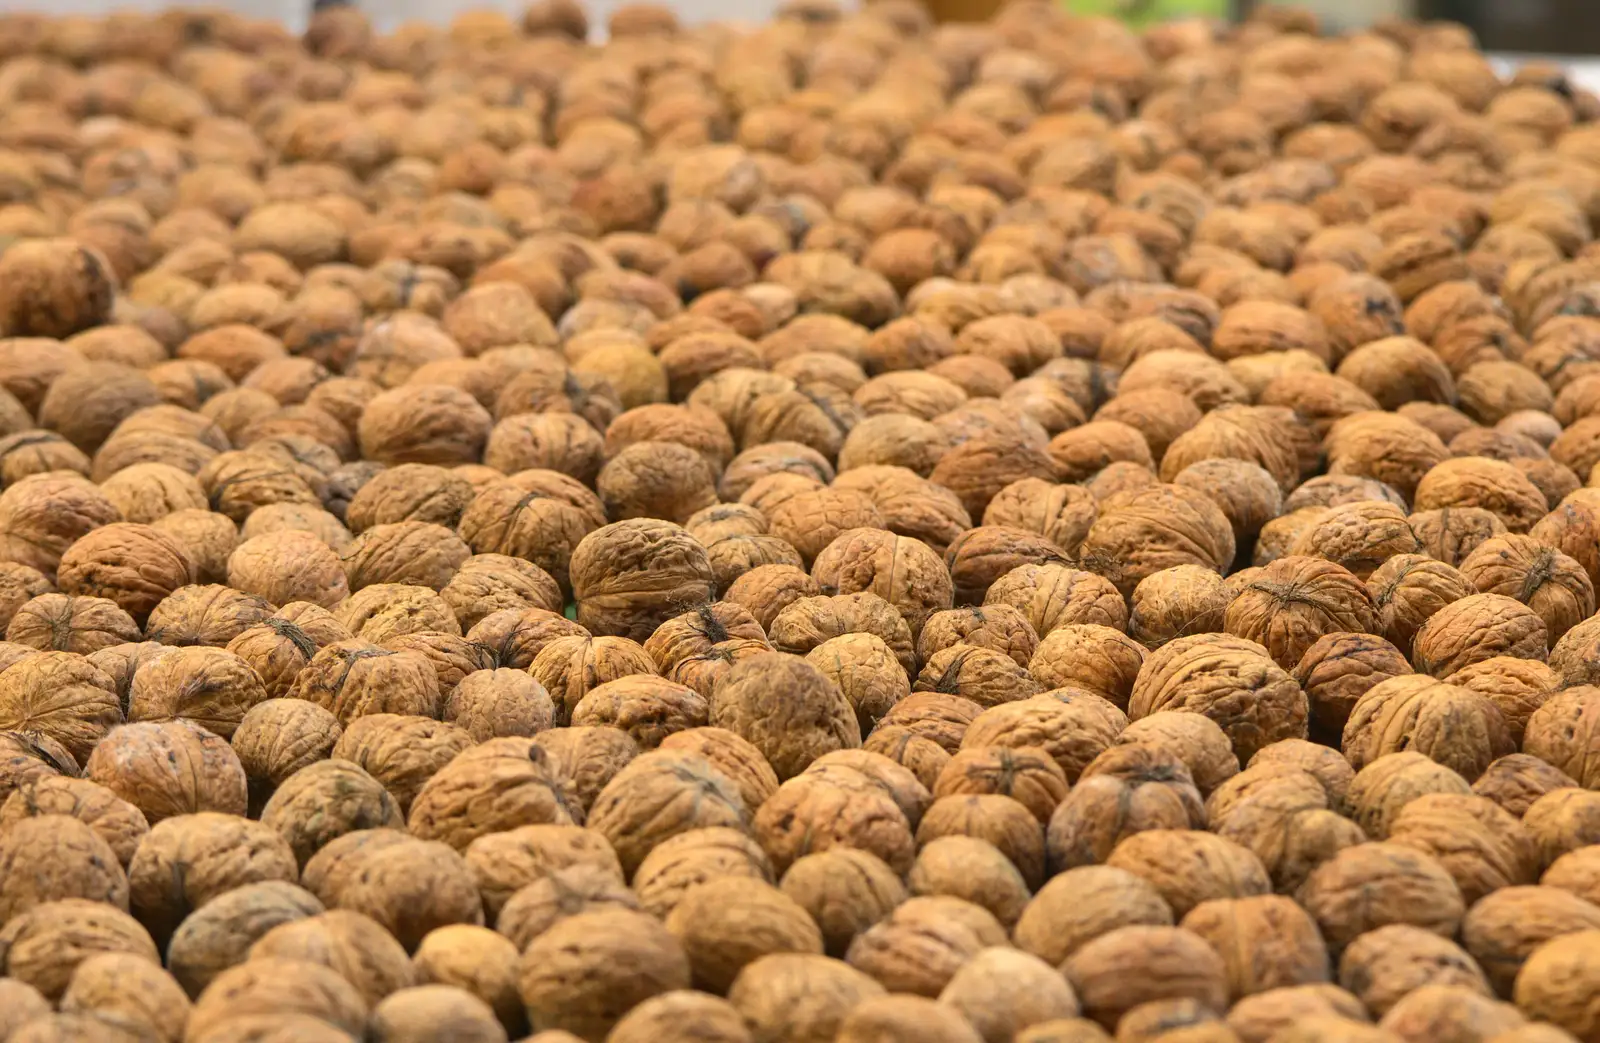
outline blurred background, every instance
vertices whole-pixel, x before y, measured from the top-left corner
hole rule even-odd
[[[1530,55],[1568,55],[1575,76],[1591,89],[1600,89],[1600,0],[1292,0],[1293,6],[1313,9],[1330,29],[1356,28],[1383,18],[1451,19],[1472,27],[1485,51],[1501,54],[1510,65]],[[1235,14],[1275,0],[1061,0],[1068,7],[1087,13],[1124,15],[1135,21],[1192,14],[1214,15]],[[409,20],[447,21],[457,13],[468,8],[494,7],[515,15],[525,0],[357,0],[382,30]],[[685,21],[725,20],[759,22],[770,19],[781,0],[677,0],[673,4]],[[172,5],[179,0],[3,0],[12,9],[37,9],[59,14],[95,14],[119,8],[153,10]],[[221,5],[256,17],[277,19],[298,30],[304,25],[311,0],[213,0]],[[1000,6],[1001,0],[926,0],[938,17],[970,21],[984,18]],[[608,13],[625,0],[586,0],[592,24],[603,25]],[[843,0],[849,7],[860,0]]]

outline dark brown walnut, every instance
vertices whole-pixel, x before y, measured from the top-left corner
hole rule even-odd
[[[39,735],[62,746],[74,760],[85,761],[99,742],[123,719],[122,710],[113,679],[80,655],[51,651],[25,657],[0,673],[0,729]]]
[[[1128,623],[1131,635],[1146,648],[1155,648],[1177,637],[1220,631],[1232,594],[1218,573],[1198,565],[1180,565],[1151,574],[1139,582],[1130,596],[1131,612]]]
[[[1446,677],[1474,664],[1502,655],[1538,660],[1546,659],[1549,645],[1546,627],[1536,612],[1512,598],[1497,594],[1476,594],[1454,601],[1432,615],[1418,631],[1414,644],[1414,661],[1419,669],[1439,677]]]
[[[404,713],[437,718],[441,699],[437,674],[429,660],[418,652],[389,650],[359,639],[335,642],[320,649],[300,671],[289,694],[294,698],[307,700],[329,711],[345,726],[361,716],[377,713]]]
[[[1488,997],[1490,991],[1482,971],[1467,953],[1453,942],[1427,930],[1407,924],[1389,924],[1375,929],[1354,940],[1344,952],[1339,963],[1339,980],[1341,985],[1359,997],[1374,1015],[1385,1015],[1406,996],[1418,988],[1430,985],[1455,985],[1469,989],[1479,996]]]
[[[1421,753],[1455,771],[1470,782],[1476,779],[1494,759],[1516,751],[1502,713],[1491,701],[1470,690],[1431,679],[1424,675],[1404,675],[1375,685],[1355,705],[1345,727],[1341,744],[1349,761],[1359,770],[1385,754],[1407,750]]]
[[[756,1043],[817,1043],[835,1038],[847,1017],[866,1002],[885,997],[885,989],[875,980],[841,960],[810,954],[775,954],[756,961],[743,972],[729,991],[728,999],[742,1017]]]
[[[1023,564],[996,578],[986,593],[984,606],[1009,605],[1021,611],[1037,634],[1045,638],[1060,626],[1078,624],[1104,625],[1120,631],[1126,628],[1128,620],[1127,604],[1113,581],[1102,575],[1063,564]]]
[[[43,593],[32,598],[17,608],[6,631],[6,640],[12,643],[48,651],[67,652],[87,655],[115,645],[140,641],[140,629],[131,616],[114,602],[102,597],[83,597],[57,593]]]
[[[1554,642],[1593,613],[1594,593],[1588,574],[1578,561],[1528,536],[1508,535],[1491,538],[1478,546],[1461,564],[1462,576],[1480,592],[1509,596],[1529,606],[1544,620],[1550,640]]]
[[[1320,637],[1305,650],[1293,671],[1294,678],[1306,693],[1310,710],[1312,729],[1326,735],[1341,734],[1352,709],[1368,690],[1387,679],[1411,673],[1411,666],[1396,647],[1381,637],[1368,633],[1334,632]]]
[[[1289,556],[1267,565],[1244,586],[1228,606],[1224,624],[1227,633],[1260,643],[1284,669],[1293,669],[1312,645],[1330,633],[1372,633],[1377,623],[1373,600],[1364,586],[1351,572],[1336,564],[1316,558]]]
[[[129,523],[116,523],[100,527],[82,537],[61,556],[56,581],[65,594],[109,598],[138,622],[146,619],[158,603],[175,590],[196,581],[196,564],[187,550],[175,537],[149,526]]]
[[[258,448],[248,451],[226,452],[218,455],[200,470],[197,477],[205,489],[211,509],[241,524],[256,508],[283,503],[318,506],[320,502],[318,488],[327,480],[319,474],[309,473]]]
[[[852,944],[846,958],[849,964],[869,975],[890,991],[932,997],[939,995],[962,965],[987,946],[1004,944],[1006,930],[985,909],[959,899],[943,896],[926,896],[909,899],[882,921],[867,929]]]
[[[1340,952],[1367,932],[1391,925],[1413,926],[1443,937],[1454,936],[1465,910],[1460,891],[1448,873],[1433,858],[1404,846],[1383,842],[1372,842],[1343,849],[1311,873],[1298,898],[1316,920],[1331,950]]]
[[[1240,759],[1245,761],[1263,746],[1282,739],[1306,737],[1308,710],[1305,694],[1291,677],[1274,663],[1260,644],[1226,635],[1199,635],[1175,640],[1150,655],[1141,670],[1130,697],[1129,716],[1134,721],[1160,711],[1178,710],[1203,714],[1223,725]]]
[[[1600,926],[1600,909],[1578,896],[1555,886],[1518,886],[1504,888],[1486,896],[1472,906],[1463,922],[1461,936],[1462,944],[1478,963],[1496,993],[1503,998],[1511,997],[1516,976],[1531,954],[1553,938],[1580,930],[1592,930]]]
[[[714,599],[714,582],[704,548],[679,527],[666,522],[641,519],[614,523],[592,532],[573,550],[571,572],[579,622],[593,633],[645,639],[665,620]]]
[[[467,641],[489,650],[495,662],[501,667],[527,669],[547,644],[559,638],[573,636],[588,636],[585,628],[557,613],[539,608],[498,610],[483,618],[465,634]]]
[[[277,786],[301,769],[328,757],[341,735],[340,722],[327,710],[303,699],[271,698],[251,706],[240,720],[229,741],[246,775],[252,808],[259,809]]]
[[[1135,680],[1146,656],[1146,650],[1136,640],[1109,626],[1093,623],[1059,625],[1042,640],[1028,664],[1029,675],[1046,688],[1077,688],[1102,697],[1120,708],[1125,708]],[[1010,606],[985,606],[983,612],[994,612]]]
[[[238,545],[227,559],[227,581],[229,587],[260,597],[279,606],[303,600],[331,610],[349,598],[347,579],[337,555],[325,542],[309,532],[286,530],[255,537]]]
[[[477,838],[512,826],[541,823],[567,824],[582,819],[583,812],[571,794],[568,781],[557,773],[544,750],[525,738],[491,739],[452,759],[421,785],[412,801],[407,820],[410,832],[421,839],[443,841],[460,851]],[[492,794],[495,813],[483,815],[483,801]]]
[[[643,647],[628,638],[572,636],[555,638],[543,647],[528,668],[531,675],[550,695],[555,705],[558,720],[567,722],[579,704],[595,688],[631,675],[656,673],[656,663]]]
[[[1179,918],[1201,902],[1219,898],[1239,898],[1270,893],[1272,886],[1263,865],[1250,850],[1215,834],[1189,829],[1159,829],[1135,833],[1120,842],[1105,863],[1109,866],[1123,869],[1145,878],[1161,894]]]
[[[1223,1009],[1227,1003],[1226,970],[1220,958],[1198,935],[1172,926],[1126,926],[1107,932],[1079,948],[1067,960],[1063,968],[1088,1017],[1109,1028],[1115,1026],[1125,1014],[1144,1003],[1170,999],[1191,999],[1212,1009]]]
[[[126,912],[129,906],[129,881],[109,844],[85,823],[66,815],[47,815],[24,819],[8,830],[0,851],[0,879],[4,880],[5,898],[0,908],[8,921],[48,903],[66,899],[82,899],[101,902]]]
[[[690,963],[677,939],[655,920],[639,912],[612,910],[580,914],[556,924],[530,945],[519,964],[518,989],[535,1030],[563,1029],[591,1042],[601,1040],[623,1016],[638,1003],[660,994],[690,986]]]
[[[1129,595],[1140,581],[1160,570],[1189,563],[1221,572],[1234,558],[1235,542],[1229,519],[1210,499],[1185,486],[1162,486],[1135,493],[1115,505],[1101,504],[1101,513],[1085,538],[1081,550],[1085,560],[1111,571],[1118,589]]]
[[[1336,985],[1324,983],[1306,985],[1281,987],[1243,998],[1228,1011],[1226,1022],[1242,1043],[1266,1043],[1278,1031],[1292,1028],[1302,1021],[1319,1021],[1324,1023],[1331,1019],[1341,1027],[1348,1022],[1359,1024],[1369,1017],[1360,1000]]]
[[[1213,900],[1201,903],[1182,918],[1181,926],[1205,939],[1222,958],[1226,971],[1231,1001],[1275,989],[1326,982],[1331,976],[1327,951],[1315,921],[1291,899],[1278,895]]]
[[[164,721],[183,717],[226,739],[232,736],[248,710],[269,697],[260,677],[242,658],[217,648],[200,646],[176,649],[140,667],[135,674],[127,696],[127,716],[129,721]]]
[[[4,967],[6,978],[32,987],[48,1001],[55,1002],[65,991],[78,965],[94,955],[111,952],[129,953],[158,966],[161,958],[147,931],[131,915],[103,902],[74,898],[45,903],[10,920],[0,932],[0,964]]]
[[[1397,555],[1416,553],[1421,547],[1401,508],[1383,501],[1362,501],[1333,507],[1301,532],[1289,551],[1293,554],[1323,558],[1335,562],[1365,581],[1380,566]]]

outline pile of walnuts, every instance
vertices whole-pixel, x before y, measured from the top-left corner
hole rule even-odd
[[[1014,0],[988,25],[934,25],[915,0],[794,0],[770,24],[685,26],[659,4],[623,5],[596,36],[575,0],[536,0],[517,21],[486,11],[379,35],[354,7],[321,10],[304,35],[208,8],[96,18],[0,15],[0,1043],[1458,1043],[1600,1043],[1600,100],[1546,64],[1499,76],[1459,25],[1398,23],[1326,38],[1309,15],[1270,5],[1240,27],[1185,21],[1142,31]]]

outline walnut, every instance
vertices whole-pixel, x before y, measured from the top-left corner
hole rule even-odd
[[[128,692],[127,713],[129,721],[161,721],[185,718],[224,738],[231,738],[248,710],[269,697],[258,675],[245,661],[233,654],[219,649],[201,646],[177,649],[146,664],[136,672]]]
[[[1143,578],[1175,565],[1193,564],[1221,572],[1232,561],[1234,550],[1233,531],[1225,515],[1208,498],[1184,486],[1164,486],[1137,493],[1115,506],[1103,505],[1101,513],[1085,538],[1081,551],[1089,561],[1103,561],[1114,570],[1117,587],[1127,595]]]
[[[645,1000],[621,1018],[607,1038],[615,1043],[645,1043],[665,1039],[685,1040],[690,1034],[711,1043],[744,1043],[750,1036],[737,1010],[724,999],[696,991],[674,990]]]
[[[347,833],[324,846],[304,867],[301,883],[330,908],[366,914],[402,945],[414,949],[431,929],[454,923],[482,923],[482,903],[465,860],[446,844],[416,839],[391,829],[371,829]]]
[[[151,1033],[157,1038],[176,1039],[180,1037],[190,1009],[189,999],[174,977],[142,958],[128,953],[101,953],[79,963],[61,1000],[64,1014],[88,1014],[105,1024]]]
[[[868,1000],[884,996],[884,988],[867,975],[840,960],[813,954],[774,954],[758,960],[744,970],[729,991],[728,1000],[740,1012],[753,1039],[762,1043],[818,1043],[835,1038],[849,1014]]]
[[[1,910],[8,920],[61,899],[82,899],[105,903],[126,912],[129,907],[129,881],[110,846],[90,826],[67,815],[45,815],[24,819],[8,830],[4,844],[0,846],[0,875],[5,880],[6,896]]]
[[[130,615],[109,599],[98,597],[79,597],[66,594],[45,593],[32,598],[17,609],[7,630],[7,640],[13,643],[48,651],[69,652],[86,655],[120,644],[139,641],[139,628]]]
[[[276,1018],[303,1013],[312,1024],[323,1023],[347,1032],[361,1031],[367,1016],[366,1004],[356,989],[332,969],[305,960],[264,957],[247,961],[220,974],[196,1000],[186,1032],[200,1038],[226,1030],[254,1016],[271,1015]]]
[[[1199,904],[1182,919],[1181,926],[1205,939],[1224,959],[1231,998],[1236,1000],[1270,990],[1322,982],[1331,977],[1327,952],[1315,922],[1299,905],[1281,895],[1264,895],[1251,897],[1216,899]]]
[[[176,538],[189,552],[195,562],[198,581],[206,583],[218,583],[226,579],[228,562],[239,541],[238,526],[226,515],[198,509],[187,509],[172,513],[152,523],[154,527]]]
[[[1308,710],[1306,695],[1287,673],[1273,663],[1263,647],[1247,640],[1219,635],[1202,635],[1174,640],[1151,655],[1141,669],[1130,697],[1129,716],[1133,721],[1165,709],[1201,713],[1215,720],[1225,718],[1224,726],[1241,760],[1246,760],[1262,747],[1283,738],[1303,738],[1306,733]],[[1239,694],[1247,687],[1251,693],[1247,705],[1239,704]]]
[[[663,621],[713,598],[713,580],[704,549],[683,530],[665,521],[641,520],[617,522],[586,535],[572,553],[572,575],[579,622],[592,631],[643,640]]]
[[[628,1010],[655,995],[689,987],[691,963],[678,942],[662,925],[641,913],[615,910],[584,913],[560,922],[531,943],[519,966],[519,991],[534,1029],[565,1029],[591,1041],[603,1038]]]
[[[141,844],[129,868],[132,909],[157,939],[164,942],[190,913],[238,886],[267,881],[293,882],[298,872],[291,849],[268,825],[222,814],[204,812],[172,817],[156,824]]]
[[[1384,680],[1411,673],[1411,666],[1392,644],[1374,635],[1357,633],[1330,633],[1321,637],[1307,648],[1294,669],[1294,676],[1308,697],[1313,728],[1326,733],[1341,733],[1352,709],[1367,691]]]
[[[1302,903],[1316,920],[1331,949],[1341,951],[1366,933],[1389,925],[1411,926],[1447,937],[1455,934],[1465,910],[1460,891],[1448,873],[1433,858],[1397,844],[1374,842],[1345,848],[1312,872],[1299,895]]]
[[[1128,608],[1115,584],[1103,576],[1062,564],[1022,564],[998,577],[989,587],[985,597],[985,606],[1007,604],[1022,611],[1038,635],[1047,636],[1060,626],[1078,624],[1104,625],[1118,630],[1126,629]]]
[[[373,398],[363,409],[358,432],[363,457],[389,464],[416,463],[443,465],[474,462],[480,458],[491,424],[488,412],[466,392],[447,386],[418,384],[394,388]]]
[[[42,904],[10,920],[0,932],[0,961],[7,978],[31,986],[52,1003],[64,993],[78,965],[100,953],[127,953],[159,966],[160,956],[148,933],[133,917],[103,902],[69,898]]]
[[[539,608],[513,609],[495,611],[479,621],[466,635],[468,642],[488,649],[494,661],[503,667],[526,669],[547,644],[559,638],[571,636],[587,636],[588,631],[578,624],[554,612]]]
[[[113,680],[83,657],[64,652],[44,652],[20,660],[0,674],[0,727],[12,731],[35,733],[60,745],[75,759],[84,761],[114,727],[122,721],[122,712]]]
[[[1358,770],[1385,754],[1406,749],[1421,753],[1460,773],[1469,782],[1476,779],[1494,759],[1515,751],[1502,712],[1489,700],[1469,690],[1418,675],[1403,675],[1375,685],[1354,706],[1344,729],[1342,745],[1347,757]]]
[[[1416,510],[1424,511],[1449,507],[1476,507],[1492,511],[1512,533],[1525,533],[1548,512],[1549,505],[1541,491],[1512,464],[1483,457],[1458,457],[1438,464],[1428,471],[1417,486],[1413,505]]]
[[[284,530],[255,537],[240,544],[228,558],[227,577],[229,587],[262,597],[270,603],[282,605],[304,600],[331,610],[349,598],[348,581],[337,554],[322,540],[307,532]]]
[[[334,642],[318,650],[300,671],[293,684],[291,696],[312,702],[331,712],[343,726],[368,713],[407,712],[437,718],[440,699],[437,674],[425,656],[415,652],[393,651],[357,639]]]
[[[1243,1043],[1265,1043],[1280,1029],[1291,1028],[1302,1021],[1309,1023],[1332,1019],[1342,1028],[1347,1023],[1359,1023],[1367,1019],[1367,1012],[1359,999],[1334,984],[1320,983],[1281,987],[1241,998],[1228,1013],[1226,1021]]]
[[[1385,1015],[1414,989],[1429,985],[1458,985],[1482,997],[1490,992],[1481,970],[1466,952],[1449,940],[1427,930],[1407,924],[1390,924],[1368,932],[1353,941],[1344,952],[1339,963],[1340,984],[1355,993],[1374,1014]]]
[[[1370,575],[1368,587],[1378,611],[1378,620],[1386,637],[1403,651],[1412,653],[1417,632],[1440,610],[1471,595],[1474,591],[1471,583],[1453,567],[1418,554],[1402,554],[1391,558]]]
[[[1120,927],[1086,943],[1068,958],[1063,970],[1083,1004],[1084,1012],[1104,1026],[1114,1026],[1124,1014],[1143,1003],[1170,998],[1190,998],[1214,1009],[1226,1007],[1227,993],[1226,972],[1220,958],[1199,936],[1179,928],[1153,925]]]
[[[1462,598],[1447,605],[1432,615],[1416,633],[1414,661],[1421,670],[1442,678],[1500,654],[1539,660],[1545,659],[1548,647],[1547,631],[1542,619],[1532,609],[1504,595],[1484,593]]]

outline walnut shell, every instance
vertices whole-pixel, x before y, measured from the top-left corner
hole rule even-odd
[[[85,775],[138,808],[152,825],[170,816],[206,811],[243,815],[247,805],[246,777],[239,760],[225,740],[184,719],[171,721],[133,724],[113,729],[95,748],[85,764]]]
[[[1371,930],[1353,941],[1344,952],[1339,963],[1340,984],[1355,993],[1374,1014],[1384,1015],[1411,991],[1427,985],[1458,985],[1484,997],[1490,992],[1481,970],[1467,953],[1451,941],[1427,930],[1405,924],[1392,924]]]
[[[1115,1026],[1124,1014],[1141,1004],[1161,999],[1190,998],[1213,1009],[1224,1009],[1227,999],[1226,971],[1219,956],[1197,935],[1173,926],[1129,926],[1115,929],[1085,944],[1068,958],[1064,969],[1088,1016],[1106,1027]]]
[[[1200,713],[1224,724],[1240,760],[1246,760],[1262,747],[1283,738],[1305,738],[1308,710],[1305,694],[1288,674],[1274,664],[1262,646],[1237,638],[1215,635],[1203,635],[1175,640],[1151,655],[1142,667],[1129,701],[1129,717],[1135,720],[1166,709]],[[1250,694],[1247,703],[1240,703],[1246,685]]]
[[[1228,606],[1224,622],[1227,633],[1259,643],[1284,669],[1294,669],[1311,646],[1329,633],[1371,633],[1378,625],[1373,598],[1354,575],[1338,565],[1313,558],[1289,556],[1269,564],[1242,589]]]
[[[690,985],[690,962],[676,939],[660,924],[641,913],[613,910],[579,914],[553,926],[529,946],[519,966],[519,991],[535,1030],[563,1029],[591,1041],[599,1041],[633,1006],[654,996]]]
[[[1454,601],[1433,614],[1417,632],[1414,644],[1414,661],[1420,670],[1442,678],[1500,654],[1539,660],[1547,658],[1549,643],[1544,621],[1533,610],[1511,598],[1496,594],[1476,594]]]
[[[297,868],[290,846],[267,825],[224,814],[205,812],[171,817],[155,824],[140,846],[128,868],[132,909],[158,940],[165,942],[183,919],[212,900],[237,887],[265,881],[295,882]]]
[[[491,739],[452,759],[419,787],[406,819],[411,833],[424,840],[439,840],[463,851],[474,839],[510,826],[544,823],[564,824],[582,820],[582,811],[571,794],[567,780],[556,773],[543,749],[524,738]],[[480,803],[491,793],[495,802],[495,813],[485,817]]]
[[[18,607],[6,631],[7,641],[29,647],[88,655],[117,644],[140,641],[140,629],[131,616],[109,599],[97,597],[78,597],[51,592],[35,596]]]
[[[1399,844],[1372,842],[1343,849],[1311,873],[1300,894],[1301,902],[1316,920],[1331,949],[1341,951],[1367,932],[1390,925],[1411,926],[1446,937],[1455,934],[1465,910],[1459,889],[1447,872],[1434,859]]]
[[[413,838],[391,829],[369,829],[344,834],[323,847],[304,867],[301,883],[332,910],[348,910],[369,916],[405,947],[412,950],[432,929],[454,923],[482,923],[482,902],[465,859],[447,845]]]
[[[77,966],[96,954],[114,952],[131,954],[158,966],[159,954],[147,931],[133,917],[103,902],[71,898],[42,904],[9,920],[0,933],[0,962],[8,978],[31,986],[52,1003],[64,993]]]

